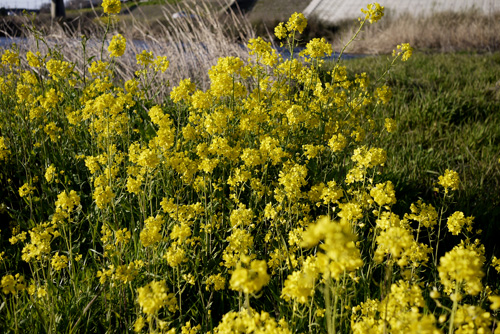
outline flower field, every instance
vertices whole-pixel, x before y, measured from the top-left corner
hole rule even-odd
[[[340,61],[327,65],[322,58],[333,53],[332,45],[319,38],[311,40],[302,53],[285,60],[261,37],[248,40],[249,59],[222,56],[209,71],[209,89],[199,89],[194,78],[186,78],[169,89],[169,97],[160,96],[167,82],[159,80],[163,72],[176,70],[167,57],[145,50],[137,54],[134,77],[122,79],[117,73],[128,44],[125,36],[110,33],[111,22],[120,10],[119,0],[104,0],[103,8],[108,24],[99,55],[87,55],[83,39],[81,62],[65,59],[57,46],[23,51],[15,46],[1,54],[0,101],[0,212],[2,216],[0,247],[0,330],[6,333],[349,333],[498,333],[500,260],[480,240],[480,230],[471,214],[453,208],[458,193],[466,183],[457,171],[448,169],[436,176],[434,203],[416,197],[399,213],[397,183],[385,170],[390,160],[383,141],[398,131],[398,119],[375,112],[389,105],[395,93],[386,83],[394,66],[411,66],[413,48],[405,42],[397,46],[375,81],[363,72],[354,74]],[[296,13],[275,28],[275,36],[292,51],[308,20]],[[354,40],[366,25],[375,24],[385,15],[379,3],[364,8]]]

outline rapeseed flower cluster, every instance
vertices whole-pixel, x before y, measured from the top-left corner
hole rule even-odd
[[[7,147],[5,143],[5,139],[4,137],[0,137],[0,160],[6,160],[9,154],[10,154],[10,150]]]
[[[161,308],[165,307],[171,312],[175,312],[177,308],[177,303],[173,293],[169,293],[169,291],[166,285],[165,281],[153,281],[145,286],[137,289],[138,292],[137,301],[141,308],[143,313],[150,315],[156,314]]]
[[[126,39],[120,34],[114,35],[109,45],[108,50],[110,54],[110,57],[120,57],[124,54],[126,47]]]
[[[231,289],[242,292],[246,294],[254,294],[260,291],[269,281],[270,277],[267,272],[267,266],[265,261],[261,260],[254,260],[250,261],[250,257],[246,256],[242,256],[235,269],[233,270],[229,284]]]
[[[470,295],[476,295],[481,292],[483,287],[481,281],[484,276],[483,268],[484,264],[484,249],[475,247],[474,244],[466,245],[463,243],[455,247],[440,258],[440,263],[438,268],[440,280],[444,287],[444,291],[449,294],[460,294],[462,291]]]
[[[0,210],[11,215],[12,220],[1,233],[8,236],[9,245],[0,252],[2,271],[2,317],[14,324],[7,330],[28,330],[25,322],[47,332],[82,331],[190,333],[290,333],[294,332],[425,333],[487,331],[492,328],[499,304],[497,286],[485,284],[486,248],[470,239],[475,231],[473,219],[461,211],[447,212],[448,191],[460,188],[458,174],[448,169],[438,182],[444,191],[442,207],[419,200],[406,209],[398,201],[398,183],[382,174],[388,153],[376,143],[381,131],[397,132],[397,120],[379,117],[373,110],[386,107],[392,97],[391,86],[371,80],[366,73],[351,74],[346,63],[336,62],[330,66],[322,59],[333,54],[334,47],[321,37],[309,41],[302,52],[285,60],[263,37],[248,40],[248,59],[221,57],[209,70],[210,86],[200,88],[195,77],[173,83],[164,101],[158,96],[160,72],[169,71],[169,59],[146,49],[135,55],[136,75],[121,83],[116,74],[116,57],[126,57],[126,38],[116,33],[100,60],[86,56],[83,64],[67,61],[56,50],[3,51],[0,106],[7,116],[0,118],[0,179],[5,192]],[[275,35],[293,51],[298,37],[308,25],[304,15],[296,13],[275,28]],[[361,24],[380,21],[385,9],[378,4],[369,4]],[[438,245],[446,231],[465,240],[446,253]],[[119,0],[104,0],[103,7],[107,19],[121,10]],[[408,60],[413,50],[408,44],[400,44],[392,60]],[[494,257],[490,264],[499,271],[500,262]]]
[[[380,301],[374,300],[368,300],[362,303],[358,306],[354,307],[351,322],[353,333],[384,333],[388,332],[393,333],[425,333],[434,334],[441,333],[437,326],[436,318],[431,314],[426,314],[420,311],[425,305],[425,301],[422,294],[422,289],[417,285],[412,286],[407,282],[401,280],[391,285],[390,291],[384,299]]]
[[[24,277],[18,273],[19,274],[11,275],[7,275],[3,276],[0,282],[0,289],[1,287],[3,293],[5,294],[9,294],[9,293],[14,295],[21,291],[25,290],[26,286],[24,282]]]
[[[104,0],[102,3],[102,8],[103,6],[104,13],[111,14],[117,14],[120,12],[121,8],[121,2],[118,0]]]
[[[269,313],[262,311],[260,313],[252,309],[244,309],[238,312],[232,311],[224,315],[219,325],[214,330],[215,333],[222,334],[231,334],[235,333],[242,334],[252,333],[259,334],[269,333],[276,334],[286,334],[291,333],[285,320],[276,321]]]
[[[361,9],[362,13],[366,14],[365,20],[366,19],[368,19],[370,23],[374,23],[380,20],[384,15],[384,7],[377,3],[372,3],[374,4],[369,4],[367,5],[367,9]]]
[[[406,61],[411,57],[413,53],[413,49],[410,45],[409,43],[404,43],[402,44],[397,46],[397,49],[393,51],[393,57],[397,57],[401,56],[402,61]]]
[[[448,190],[457,190],[460,184],[460,181],[458,173],[452,170],[450,170],[446,169],[444,175],[438,177],[438,184],[442,186],[444,189],[446,194],[447,192],[448,194]]]
[[[321,241],[325,241],[318,247],[324,251],[317,254],[318,266],[325,277],[331,277],[338,280],[342,274],[351,272],[362,266],[363,262],[359,250],[356,246],[357,236],[352,233],[350,224],[347,222],[350,220],[342,220],[339,222],[333,222],[327,217],[322,217],[314,224],[309,225],[308,229],[303,233],[302,247],[312,247],[316,245]]]

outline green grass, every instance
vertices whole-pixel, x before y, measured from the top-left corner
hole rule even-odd
[[[413,201],[420,198],[430,201],[436,200],[435,195],[431,190],[440,175],[448,168],[459,172],[463,185],[455,198],[456,202],[453,209],[461,210],[476,217],[475,221],[484,231],[483,242],[494,246],[500,227],[497,222],[500,217],[500,121],[500,84],[498,74],[500,70],[500,53],[486,54],[451,53],[447,54],[427,54],[417,53],[406,63],[400,64],[393,68],[384,79],[392,89],[394,95],[390,103],[378,110],[381,117],[394,117],[398,122],[398,131],[386,137],[383,141],[388,153],[388,159],[385,173],[390,180],[397,180],[396,186],[400,208],[404,210]],[[346,61],[345,64],[352,73],[366,71],[373,80],[377,79],[376,75],[382,73],[387,65],[386,56],[377,56]]]
[[[302,12],[306,8],[310,1],[298,0],[276,0],[272,1],[264,0],[256,0],[254,5],[249,15],[249,20],[257,22],[280,21],[286,20],[295,12]]]

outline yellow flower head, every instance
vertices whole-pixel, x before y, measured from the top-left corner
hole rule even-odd
[[[372,23],[376,22],[381,19],[384,15],[384,7],[377,3],[372,3],[374,4],[369,4],[366,9],[361,9],[361,12],[365,14],[365,19],[368,19],[370,23]]]
[[[500,308],[500,296],[494,295],[490,296],[488,298],[492,304],[491,303],[490,307],[492,310],[496,310]]]
[[[482,268],[482,256],[472,247],[463,247],[463,245],[457,246],[440,258],[440,263],[438,269],[440,278],[445,290],[449,294],[454,293],[457,285],[467,293],[471,295],[477,295],[482,289],[481,279],[484,275]]]
[[[173,293],[169,293],[165,280],[160,281],[153,281],[143,287],[137,289],[138,293],[137,301],[139,305],[142,309],[142,312],[148,315],[152,315],[156,314],[159,310],[165,306],[170,310],[168,311],[175,312],[177,309],[177,302]]]
[[[57,271],[59,271],[62,269],[66,268],[68,264],[68,258],[64,255],[59,255],[59,252],[56,252],[52,258],[51,263],[52,267]]]
[[[157,243],[162,240],[162,229],[164,222],[163,215],[158,215],[155,217],[150,217],[145,220],[143,229],[140,233],[140,240],[144,247],[148,247]]]
[[[153,65],[154,60],[152,51],[149,51],[143,50],[141,53],[136,55],[137,64],[142,66],[143,67],[151,66],[152,63]]]
[[[457,333],[492,333],[491,329],[491,325],[493,318],[490,313],[484,310],[478,306],[465,304],[459,306],[456,312],[454,324],[456,334]],[[498,333],[497,329],[494,333]]]
[[[393,51],[393,57],[401,56],[402,61],[406,61],[412,56],[413,50],[409,43],[404,43],[402,44],[397,46],[397,49]]]
[[[306,48],[304,54],[309,56],[312,58],[321,58],[326,56],[324,55],[331,56],[333,49],[331,44],[327,42],[324,38],[313,38],[306,46]]]
[[[168,69],[170,62],[168,61],[166,56],[157,56],[155,60],[154,61],[154,67],[155,71],[159,71],[164,72]]]
[[[17,52],[10,50],[6,50],[2,56],[1,59],[3,65],[9,65],[10,67],[15,66],[19,66],[20,64],[20,60],[18,52]]]
[[[104,13],[111,14],[117,14],[120,12],[121,8],[121,4],[120,0],[104,0],[102,3],[102,8],[103,6]]]
[[[283,22],[280,22],[275,28],[275,35],[278,39],[282,39],[286,37],[287,35],[287,31],[286,27],[285,27]]]
[[[315,283],[316,278],[315,275],[310,275],[306,272],[302,271],[296,271],[289,275],[288,275],[281,293],[281,297],[287,301],[295,300],[300,303],[304,304],[308,302],[309,298],[313,295],[314,291]]]
[[[116,34],[118,35],[113,36],[108,48],[111,57],[119,57],[123,55],[125,51],[126,47],[126,39],[120,34]]]
[[[206,281],[206,290],[208,291],[210,290],[210,286],[213,285],[213,289],[216,291],[219,291],[224,289],[225,287],[226,280],[220,273],[218,274],[209,276]]]
[[[217,327],[216,327],[214,332],[222,334],[223,333],[265,333],[288,334],[293,333],[288,328],[286,321],[283,319],[276,321],[269,313],[262,311],[259,313],[251,308],[249,309],[243,309],[239,312],[231,311],[225,314]]]
[[[71,72],[74,66],[70,63],[65,61],[55,59],[51,59],[46,63],[46,67],[49,72],[50,76],[56,81],[67,78]]]
[[[8,155],[10,154],[10,150],[8,148],[6,144],[5,139],[4,137],[0,137],[0,161],[2,160],[6,160]]]
[[[370,194],[373,198],[376,203],[380,206],[391,205],[396,203],[396,200],[394,187],[391,181],[387,181],[386,183],[378,183],[375,187],[371,189]]]
[[[56,207],[56,212],[54,216],[65,217],[69,217],[69,213],[73,211],[77,207],[80,205],[80,198],[74,190],[69,191],[71,192],[64,191],[59,194],[56,203],[55,201]]]
[[[448,218],[447,223],[448,228],[453,235],[457,235],[461,232],[464,225],[467,225],[469,231],[471,230],[471,226],[473,222],[473,217],[465,217],[463,213],[459,211],[458,211],[454,213]]]
[[[387,104],[390,100],[392,97],[392,90],[387,86],[385,85],[380,88],[377,88],[375,93],[375,97],[378,99],[377,103]]]
[[[93,197],[95,201],[98,208],[100,209],[104,209],[113,200],[115,195],[112,191],[110,186],[99,186],[94,190]]]
[[[30,51],[28,51],[26,55],[26,56],[29,66],[37,68],[41,66],[39,58],[41,57],[41,56],[40,52],[36,52],[36,54]]]
[[[384,125],[388,133],[391,133],[395,131],[397,127],[397,124],[395,120],[391,118],[385,118],[385,122]]]
[[[242,260],[237,266],[233,272],[230,281],[230,287],[232,290],[241,291],[245,293],[256,293],[261,290],[263,286],[264,286],[269,282],[270,278],[269,274],[267,272],[267,265],[265,261],[261,260],[254,260],[249,264],[249,268],[242,266],[242,262],[248,266],[248,264],[250,257],[246,256],[242,256]]]
[[[437,224],[438,217],[438,213],[436,209],[432,205],[424,203],[420,200],[415,203],[412,203],[410,207],[411,214],[405,215],[405,218],[412,219],[417,221],[425,227],[427,228],[431,228]]]
[[[35,188],[31,186],[27,183],[25,183],[18,189],[20,197],[23,197],[31,195],[35,189]]]
[[[298,31],[301,34],[306,27],[307,25],[307,20],[303,14],[294,12],[296,13],[292,14],[286,25],[287,30],[290,32]]]
[[[445,188],[445,193],[448,193],[448,189],[455,190],[457,190],[459,186],[460,182],[460,180],[457,172],[450,170],[446,169],[444,175],[440,176],[439,175],[438,183]]]
[[[346,272],[351,272],[360,267],[363,263],[359,250],[356,246],[357,236],[352,233],[350,224],[345,220],[338,222],[331,221],[327,215],[319,218],[315,224],[310,224],[307,229],[303,234],[303,240],[300,246],[309,248],[316,246],[321,240],[325,240],[319,247],[323,252],[318,254],[318,259],[325,265],[319,265],[322,272],[327,276],[336,279]]]
[[[496,256],[493,256],[491,266],[494,267],[497,272],[500,273],[500,259],[497,259]]]
[[[171,92],[170,95],[171,98],[174,103],[178,103],[181,101],[188,101],[191,94],[195,91],[196,87],[196,85],[190,81],[192,80],[188,78],[189,79],[184,79],[180,81],[178,86],[174,87]]]
[[[46,170],[45,175],[45,179],[50,183],[52,182],[56,174],[56,169],[54,165],[50,165]]]
[[[4,294],[15,294],[19,291],[25,290],[26,286],[24,282],[24,277],[19,274],[14,275],[16,276],[10,275],[3,276],[0,282],[0,287],[2,290]]]

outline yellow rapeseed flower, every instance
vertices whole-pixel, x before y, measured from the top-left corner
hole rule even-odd
[[[397,127],[397,124],[395,120],[391,118],[385,118],[385,122],[384,125],[388,133],[391,133],[395,131]]]
[[[289,32],[299,31],[297,32],[302,33],[306,27],[307,25],[307,20],[303,14],[295,12],[295,13],[291,15],[291,16],[286,24],[286,27]]]
[[[55,59],[51,59],[46,63],[46,67],[49,72],[50,76],[56,81],[60,79],[66,79],[69,75],[73,69],[73,65],[71,63],[64,61]]]
[[[138,293],[137,301],[142,310],[142,312],[148,315],[152,315],[157,314],[160,309],[166,306],[170,312],[175,312],[177,309],[177,301],[174,294],[169,292],[165,280],[160,281],[153,281],[143,287],[137,289]]]
[[[24,282],[24,277],[19,274],[14,275],[16,276],[11,275],[7,275],[3,276],[0,282],[0,289],[1,287],[3,293],[6,294],[10,294],[8,293],[14,294],[27,288]]]
[[[286,37],[287,37],[287,31],[286,27],[285,27],[283,22],[280,22],[275,28],[274,33],[275,31],[275,35],[278,39],[282,39]]]
[[[163,215],[156,215],[156,217],[150,217],[145,220],[143,229],[140,233],[140,238],[141,242],[144,247],[148,247],[153,245],[161,241],[162,237],[162,227],[164,223]]]
[[[316,277],[308,274],[302,271],[296,271],[289,275],[286,279],[281,293],[281,297],[287,301],[295,300],[300,303],[304,304],[308,302],[309,298],[313,295],[314,291]]]
[[[218,274],[209,276],[206,281],[206,290],[208,291],[210,290],[210,286],[213,285],[213,290],[218,291],[222,290],[225,288],[226,280],[220,273]]]
[[[6,50],[2,55],[1,59],[2,63],[2,65],[9,65],[9,67],[15,66],[19,66],[20,64],[20,58],[18,52],[17,52],[10,50]]]
[[[126,47],[126,39],[120,34],[114,35],[108,47],[108,51],[110,52],[110,57],[119,57],[123,55],[125,51]]]
[[[63,255],[59,255],[59,252],[56,252],[52,258],[51,263],[53,269],[54,267],[54,270],[59,271],[62,269],[66,268],[68,264],[68,260],[67,256]]]
[[[249,309],[241,309],[239,312],[231,311],[225,314],[219,324],[215,329],[214,332],[220,334],[255,334],[259,333],[290,334],[293,332],[288,327],[287,323],[282,319],[277,322],[269,313],[262,311],[259,313],[251,308]]]
[[[445,190],[445,194],[446,192],[447,194],[449,189],[453,190],[457,190],[460,184],[460,181],[458,173],[452,170],[446,169],[444,175],[438,177],[438,184],[442,186]]]
[[[324,38],[315,38],[313,39],[307,43],[306,48],[303,53],[303,54],[311,57],[312,58],[321,58],[327,56],[331,56],[333,49],[331,44],[327,42]]]
[[[401,54],[401,57],[402,61],[406,61],[411,57],[413,53],[413,49],[410,45],[409,43],[404,43],[400,45],[398,45],[396,50],[393,50],[393,57],[399,57]]]
[[[10,150],[8,148],[6,144],[5,138],[4,137],[0,137],[0,161],[2,160],[6,160],[8,155],[10,154]]]
[[[267,265],[265,260],[254,260],[250,262],[250,257],[246,256],[242,256],[242,261],[239,262],[232,274],[230,281],[230,289],[243,292],[247,294],[252,293],[257,293],[269,282],[270,278],[269,274],[267,272]],[[241,265],[245,263],[245,266]]]
[[[387,104],[393,96],[391,88],[385,85],[381,87],[376,89],[375,93],[375,97],[378,99],[377,103]]]
[[[141,53],[136,55],[137,64],[140,65],[145,68],[150,65],[153,64],[154,60],[153,57],[153,53],[154,52],[150,51],[143,50]]]
[[[29,66],[37,68],[41,66],[41,64],[39,58],[41,57],[41,53],[37,51],[38,52],[34,53],[30,51],[29,50],[26,54],[26,56]]]
[[[329,217],[324,216],[319,218],[315,224],[310,224],[303,234],[303,240],[300,246],[309,248],[316,246],[321,240],[325,240],[319,247],[325,253],[318,253],[318,260],[325,265],[318,265],[325,276],[337,279],[344,273],[353,271],[360,267],[363,263],[359,250],[356,245],[357,237],[351,230],[351,226],[346,219],[339,222],[330,221]]]
[[[496,310],[500,308],[500,296],[494,295],[490,296],[488,298],[492,304],[491,303],[490,307],[492,310]]]
[[[367,5],[367,9],[361,9],[361,12],[365,14],[365,19],[368,19],[370,23],[373,23],[379,21],[384,15],[384,8],[382,5],[381,7],[379,3],[372,3],[374,4],[369,4]]]
[[[45,175],[44,175],[47,182],[51,183],[53,180],[56,174],[56,169],[54,165],[50,165],[46,170]]]
[[[20,187],[18,191],[20,196],[20,197],[24,197],[29,196],[32,194],[35,189],[35,188],[31,186],[27,183],[25,183]]]
[[[386,181],[388,182],[378,184],[370,190],[370,194],[373,198],[376,203],[380,206],[391,205],[396,203],[396,199],[394,187],[391,181]]]
[[[477,295],[482,289],[481,279],[484,275],[482,268],[483,263],[482,263],[480,254],[475,250],[469,247],[468,248],[461,246],[457,246],[440,258],[440,263],[438,267],[439,276],[446,292],[449,294],[454,293],[457,283],[467,293],[471,295]]]
[[[473,217],[465,217],[463,213],[464,212],[456,211],[458,212],[454,212],[448,219],[447,222],[447,226],[450,231],[453,235],[458,235],[462,230],[463,226],[467,225],[467,230],[471,230],[472,229]]]
[[[478,306],[465,304],[459,306],[456,312],[454,322],[455,332],[460,334],[465,333],[491,333],[491,324],[493,319],[490,313],[484,310]]]
[[[111,14],[117,14],[120,12],[121,8],[121,4],[120,0],[103,0],[102,5],[104,12],[104,13]]]

